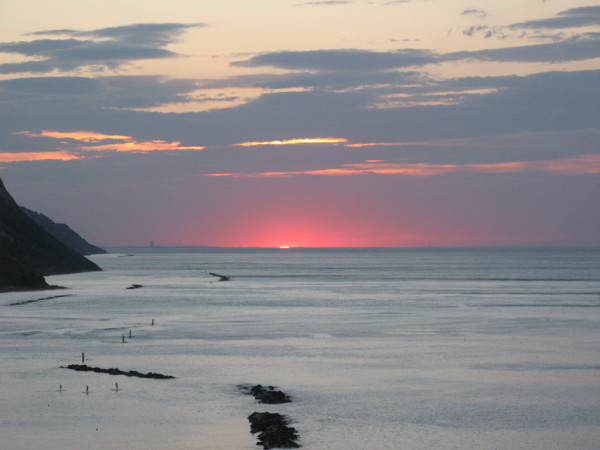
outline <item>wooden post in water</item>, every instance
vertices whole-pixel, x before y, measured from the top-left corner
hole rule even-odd
[[[130,329],[129,331],[129,336],[130,340],[132,336],[132,333]]]
[[[85,356],[84,357],[84,352],[82,352],[82,364],[84,362]]]
[[[122,343],[124,343],[125,342],[124,337],[124,335],[122,335]]]
[[[154,324],[154,319],[152,319],[152,327]]]

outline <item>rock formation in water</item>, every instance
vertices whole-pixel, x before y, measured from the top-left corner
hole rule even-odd
[[[62,223],[57,223],[53,221],[45,215],[28,209],[22,206],[21,209],[34,221],[57,239],[72,249],[82,255],[105,254],[107,252],[103,249],[93,245],[88,242],[66,224]]]
[[[132,370],[126,372],[121,370],[117,368],[111,368],[107,369],[96,367],[91,367],[84,364],[71,364],[65,367],[61,365],[61,368],[65,368],[77,371],[89,371],[99,373],[105,373],[111,375],[122,375],[130,377],[146,378],[157,379],[172,379],[176,377],[167,375],[153,372],[149,372],[145,374],[138,371]]]
[[[289,426],[285,417],[278,413],[260,412],[254,412],[248,417],[251,427],[251,433],[259,433],[257,445],[262,445],[264,449],[281,448],[298,448],[301,446],[297,443],[298,437],[296,429]]]
[[[275,404],[288,403],[292,401],[290,397],[285,393],[277,389],[273,386],[264,387],[259,384],[254,386],[244,385],[239,385],[238,388],[244,393],[249,395],[253,395],[256,400],[260,403],[269,404]]]
[[[98,266],[64,244],[51,235],[24,213],[5,188],[0,178],[0,291],[45,289],[49,287],[43,277],[47,275],[54,275],[101,270]]]

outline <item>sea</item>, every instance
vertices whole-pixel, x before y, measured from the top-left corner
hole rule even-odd
[[[282,413],[299,434],[298,444],[307,449],[600,449],[600,249],[564,248],[418,248],[337,249],[155,248],[110,248],[107,254],[90,256],[104,271],[47,277],[47,281],[66,289],[0,294],[0,449],[256,449],[258,436],[251,434],[247,417],[254,412]],[[260,404],[239,387],[258,384],[273,386],[289,395],[293,402],[278,405]],[[83,363],[87,366],[172,375],[174,379],[151,379],[69,370],[64,366]]]

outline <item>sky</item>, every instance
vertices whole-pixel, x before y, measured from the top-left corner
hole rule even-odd
[[[279,0],[117,0],[4,0],[0,5],[0,176],[17,203],[71,226],[90,242],[102,246],[134,245],[263,247],[600,246],[600,0],[333,0],[329,1]]]

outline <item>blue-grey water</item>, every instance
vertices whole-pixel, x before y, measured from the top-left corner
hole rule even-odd
[[[600,249],[202,249],[120,248],[92,257],[104,272],[48,277],[50,283],[65,286],[65,290],[0,294],[0,449],[254,449],[257,438],[250,434],[247,416],[256,410],[285,413],[300,435],[300,442],[306,449],[600,449]],[[235,387],[244,383],[274,385],[293,396],[293,403],[263,406]],[[173,380],[155,380],[67,370],[59,366],[81,362],[82,351],[89,366],[175,375]],[[209,271],[232,277],[221,283]],[[135,283],[143,288],[125,289]]]

